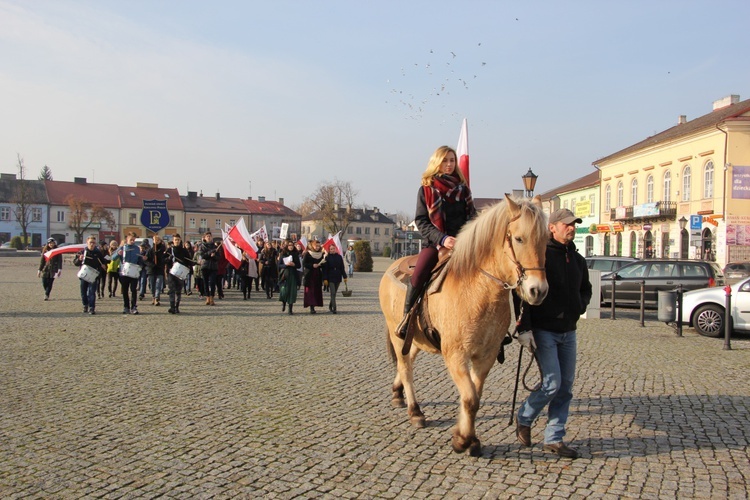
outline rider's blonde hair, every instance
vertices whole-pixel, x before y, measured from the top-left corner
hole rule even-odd
[[[461,183],[466,184],[466,180],[458,165],[458,156],[455,150],[448,146],[441,146],[435,150],[430,159],[426,169],[422,175],[421,184],[424,186],[431,186],[433,183],[433,179],[435,176],[440,174],[440,168],[444,159],[449,153],[453,153],[457,162],[455,172],[461,180]]]

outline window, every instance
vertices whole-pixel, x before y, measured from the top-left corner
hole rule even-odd
[[[233,227],[236,223],[236,220],[232,219],[229,220],[229,225]]]
[[[696,264],[681,264],[682,270],[682,275],[686,277],[706,277],[707,273],[703,266]]]
[[[570,210],[575,214],[576,201],[575,199],[571,199],[570,204]]]
[[[192,229],[196,228],[196,219],[193,217],[189,219],[189,228],[193,228]]]
[[[704,168],[704,198],[712,198],[714,195],[713,181],[714,179],[714,167],[713,162],[709,160],[706,164]]]
[[[671,201],[671,171],[666,171],[664,175],[663,190],[663,195],[662,200],[666,202]]]
[[[32,222],[41,222],[42,220],[42,209],[40,208],[32,208],[31,214],[32,216]]]
[[[353,227],[351,226],[350,225],[347,229],[347,234],[353,234]]]
[[[624,206],[624,186],[622,182],[623,181],[619,181],[617,187],[617,207],[621,207]]]
[[[57,222],[64,222],[65,220],[65,212],[63,211],[57,211]]]
[[[361,234],[361,227],[356,227],[356,234]]]
[[[648,276],[652,278],[657,277],[668,277],[673,276],[675,265],[674,263],[653,263],[650,268]]]
[[[389,228],[385,228],[384,233],[385,236],[389,236],[390,230]]]
[[[646,202],[649,203],[653,203],[654,201],[654,180],[652,175],[649,175],[647,179],[646,189],[647,191],[647,195]]]
[[[0,210],[0,220],[7,221],[11,220],[10,219],[10,208],[8,207],[1,207]]]
[[[682,192],[681,201],[690,201],[691,181],[691,169],[689,165],[686,165],[683,170],[682,187]]]
[[[631,205],[635,206],[636,205],[638,204],[638,183],[637,179],[633,178],[631,182]]]
[[[175,220],[174,215],[170,215],[169,225],[170,227],[174,227],[175,223]]]
[[[374,227],[374,234],[376,235],[380,235],[380,228],[376,227],[375,229]]]
[[[222,229],[221,222],[222,222],[221,219],[215,219],[215,229]]]
[[[605,211],[608,211],[607,212],[611,210],[611,186],[607,184],[605,191]]]
[[[379,250],[379,242],[374,242],[374,251],[378,252]]]
[[[618,271],[619,275],[626,278],[631,278],[644,277],[646,274],[646,270],[648,263],[639,264],[628,266]]]
[[[207,227],[207,219],[203,218],[200,221],[200,227],[204,229],[208,228]]]
[[[370,229],[371,229],[370,227],[366,227],[365,230],[365,234],[368,235],[370,234]]]
[[[128,212],[128,224],[131,225],[136,225],[137,221],[137,214],[135,213],[130,212],[129,214]]]
[[[596,215],[595,214],[595,204],[596,196],[593,194],[589,196],[590,207],[590,211],[589,215],[592,216]]]

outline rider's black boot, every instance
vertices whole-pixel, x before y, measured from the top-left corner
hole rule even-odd
[[[410,279],[407,283],[407,287],[404,306],[404,317],[397,327],[396,332],[397,336],[402,339],[406,338],[410,317],[411,316],[410,312],[419,295],[419,288],[413,288]]]

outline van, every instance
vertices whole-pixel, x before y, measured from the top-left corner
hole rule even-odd
[[[145,241],[147,242],[149,247],[153,247],[153,238],[147,238],[136,238],[134,242],[135,245],[140,247],[143,243]]]

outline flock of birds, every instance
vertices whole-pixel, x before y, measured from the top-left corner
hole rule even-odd
[[[400,67],[400,78],[390,78],[385,81],[389,87],[389,95],[385,103],[398,109],[404,113],[404,119],[420,120],[430,108],[437,105],[441,108],[446,108],[451,95],[463,91],[468,91],[475,80],[481,77],[482,70],[488,63],[482,59],[481,48],[483,43],[477,42],[475,53],[465,54],[461,56],[454,51],[441,54],[430,48],[428,58],[425,62],[416,62],[412,65]],[[452,112],[451,119],[459,116],[458,112]]]

